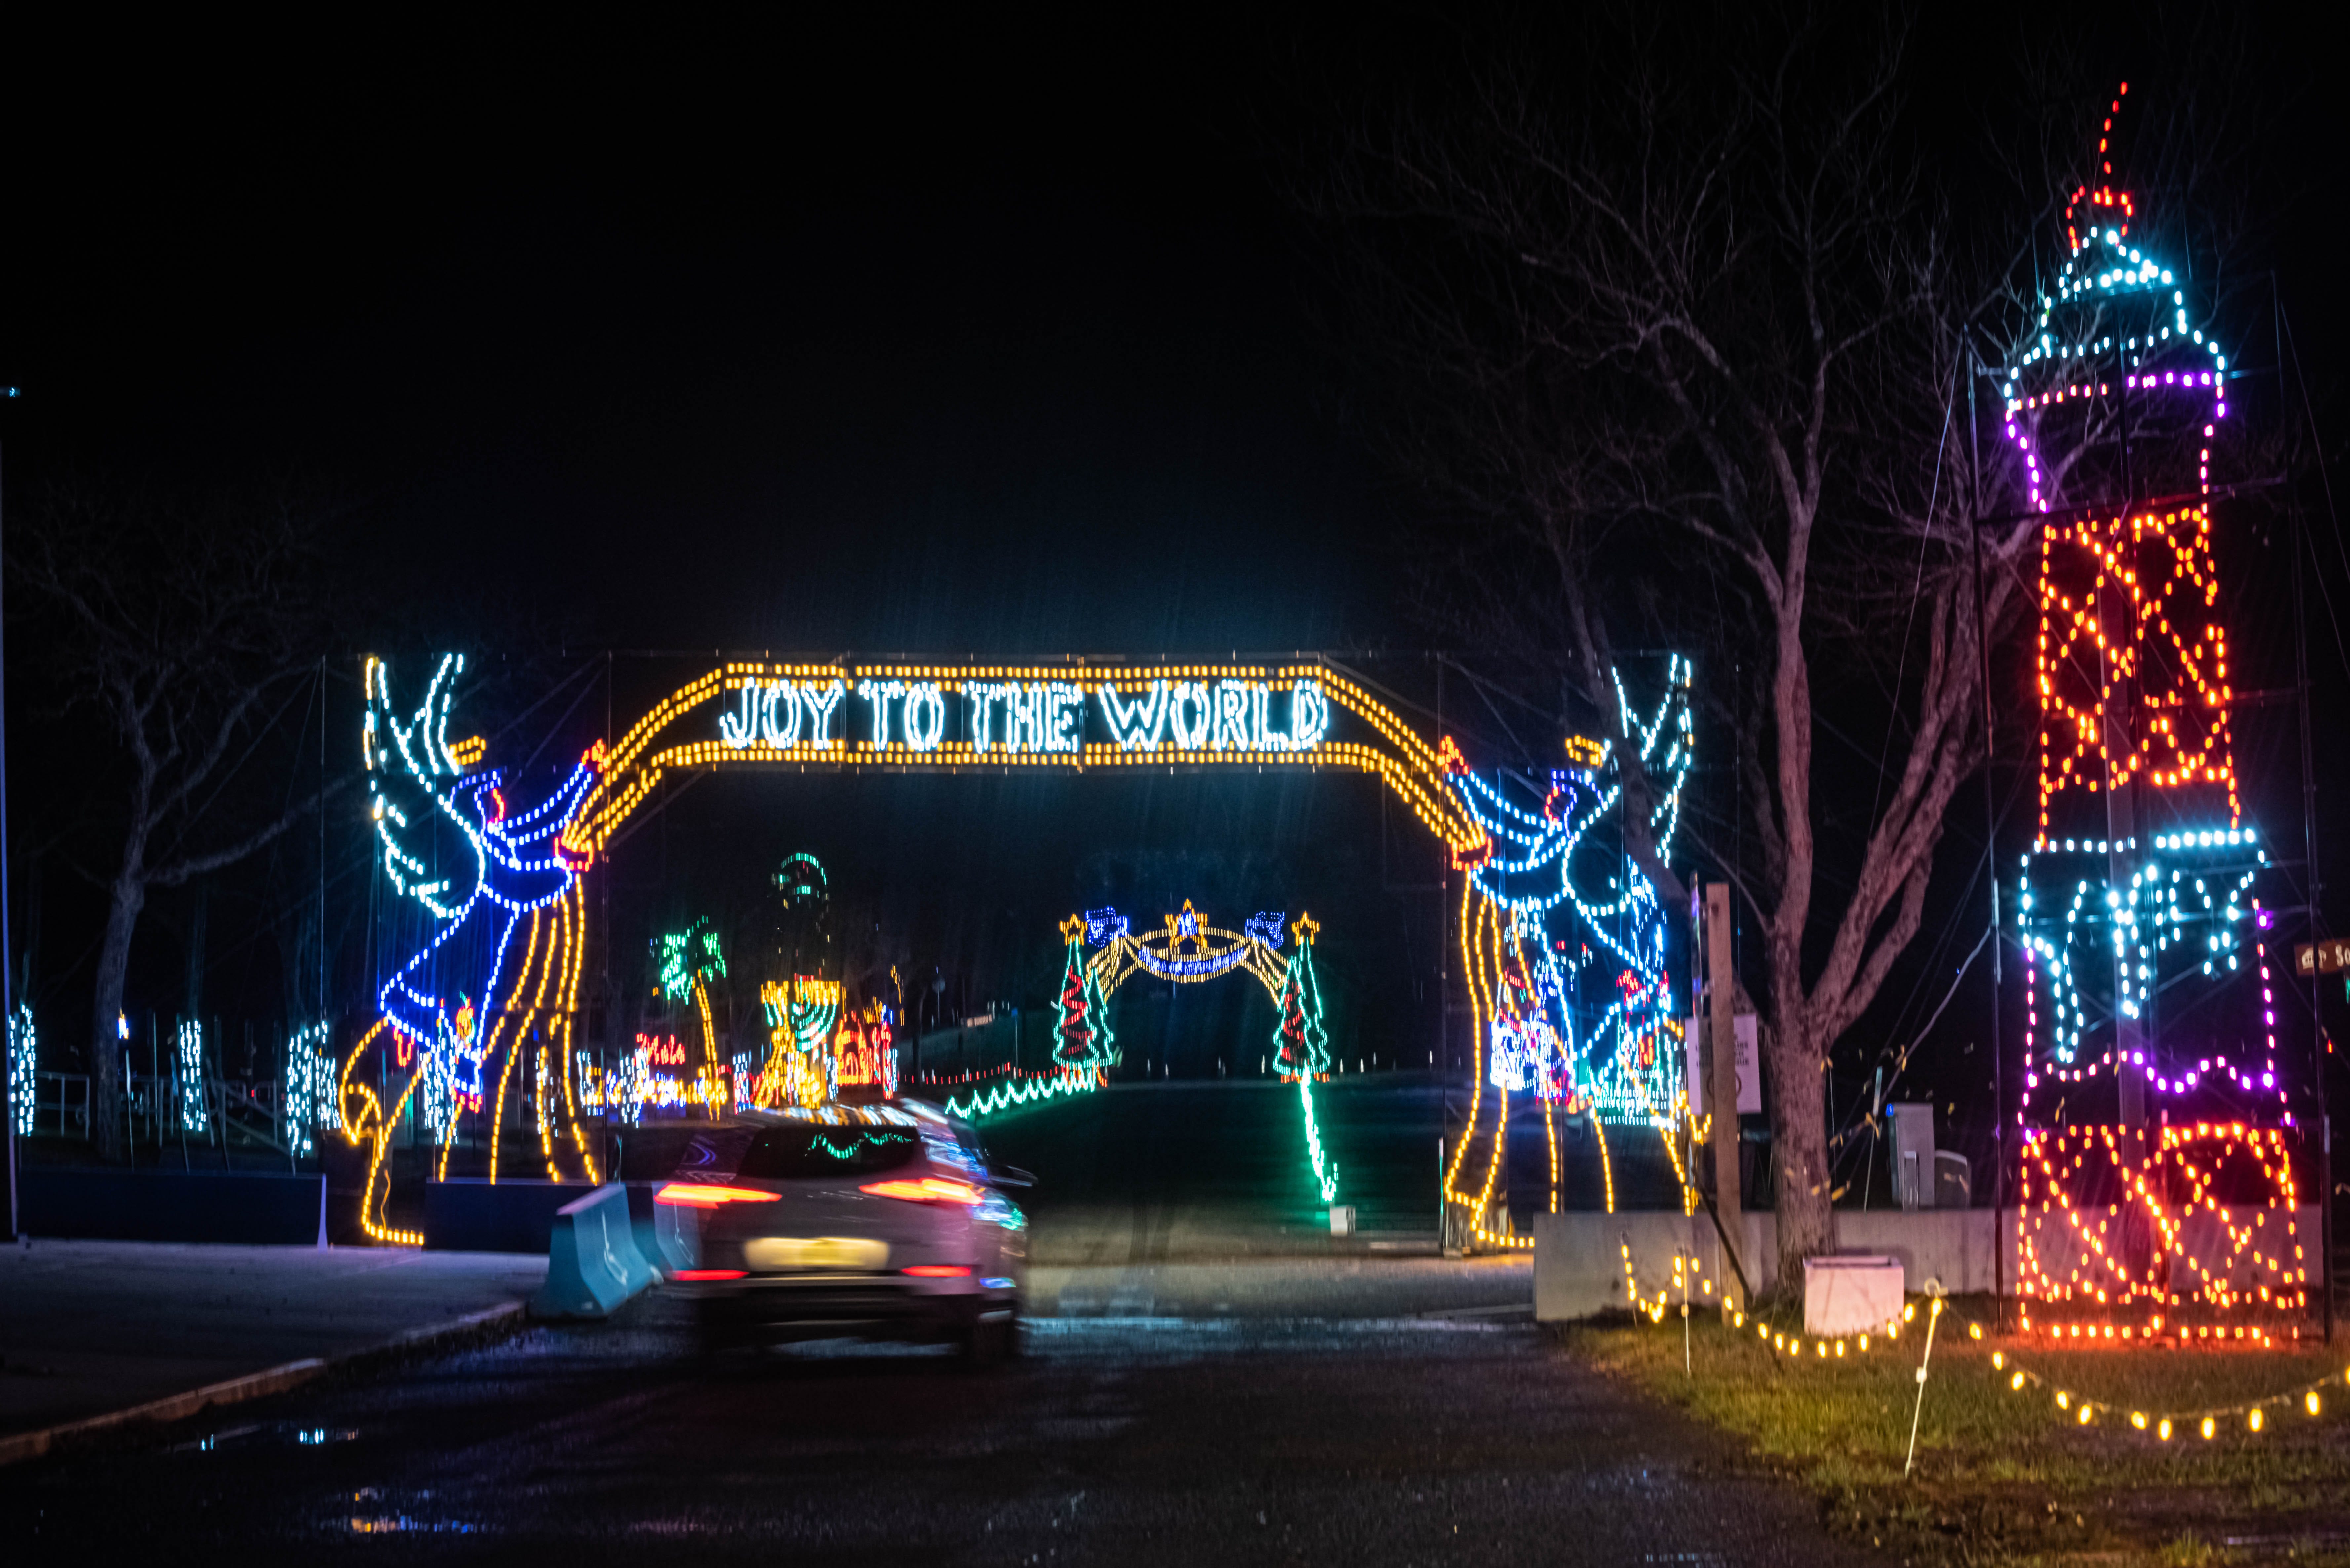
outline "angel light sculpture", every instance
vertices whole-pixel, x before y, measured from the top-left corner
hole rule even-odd
[[[421,1235],[391,1229],[385,1220],[391,1133],[409,1106],[433,1136],[435,1179],[444,1178],[464,1117],[485,1116],[489,1180],[499,1179],[500,1140],[518,1062],[530,1062],[526,1083],[547,1179],[599,1180],[597,1158],[581,1123],[569,1009],[585,937],[579,864],[560,840],[598,776],[601,746],[590,750],[552,795],[519,812],[508,803],[502,772],[484,766],[487,742],[478,736],[452,742],[446,734],[463,655],[443,655],[417,709],[404,718],[394,710],[389,665],[371,657],[363,667],[367,703],[361,739],[370,815],[391,888],[425,912],[427,938],[380,990],[378,1019],[343,1062],[337,1092],[344,1138],[372,1155],[360,1206],[363,1230],[375,1240],[420,1245]]]

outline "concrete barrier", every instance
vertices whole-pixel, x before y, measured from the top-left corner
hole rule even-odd
[[[1731,1279],[1721,1264],[1718,1234],[1711,1220],[1702,1211],[1691,1218],[1668,1212],[1542,1214],[1534,1218],[1536,1320],[1561,1321],[1630,1306],[1624,1252],[1628,1249],[1640,1295],[1650,1300],[1673,1286],[1673,1256],[1695,1256],[1700,1278]],[[2005,1293],[2015,1295],[2019,1271],[2016,1210],[1837,1210],[1835,1216],[1836,1251],[1889,1256],[1902,1263],[1905,1291],[1916,1293],[1931,1279],[1949,1293],[1992,1293],[1995,1250],[2004,1252]],[[1742,1215],[1745,1238],[1740,1260],[1758,1287],[1776,1272],[1776,1217],[1766,1211]],[[2232,1279],[2244,1266],[2229,1267],[2226,1238],[2190,1228],[2181,1236],[2186,1251]],[[2310,1206],[2298,1210],[2294,1233],[2314,1255],[2320,1215]],[[2046,1267],[2068,1271],[2072,1259],[2054,1244],[2054,1229],[2043,1220],[2050,1238],[2036,1242]],[[1693,1295],[1700,1304],[1718,1302],[1718,1295]],[[2283,1256],[2283,1237],[2268,1250]]]
[[[1690,1218],[1673,1213],[1574,1213],[1534,1216],[1536,1320],[1561,1321],[1630,1306],[1625,1256],[1627,1247],[1640,1295],[1651,1300],[1669,1290],[1679,1297],[1671,1262],[1676,1254],[1697,1259],[1697,1279],[1734,1282],[1735,1274],[1721,1262],[1719,1233],[1703,1210]],[[1991,1210],[1838,1211],[1835,1216],[1837,1251],[1890,1256],[1902,1263],[1905,1290],[1915,1293],[1931,1278],[1947,1292],[1988,1293],[1993,1290],[1992,1248],[1997,1236],[2008,1251],[2007,1289],[2013,1293],[2015,1276],[2014,1212],[2005,1211],[2006,1225],[1995,1228]],[[1744,1237],[1739,1260],[1754,1289],[1767,1289],[1776,1272],[1776,1216],[1764,1210],[1742,1215]],[[1718,1304],[1720,1295],[1698,1293],[1690,1299],[1699,1304]]]
[[[625,1187],[609,1183],[560,1208],[551,1227],[546,1282],[531,1303],[532,1315],[543,1318],[602,1318],[653,1282],[655,1275],[637,1247]]]
[[[319,1175],[142,1172],[31,1167],[19,1168],[19,1227],[28,1236],[63,1239],[327,1247],[325,1178]]]

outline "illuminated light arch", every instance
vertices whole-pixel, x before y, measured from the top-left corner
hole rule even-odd
[[[345,1137],[375,1145],[362,1215],[371,1237],[414,1241],[382,1224],[389,1128],[432,1063],[464,1085],[497,1062],[500,1108],[519,1043],[542,1020],[556,1038],[539,1079],[547,1175],[598,1179],[578,1116],[577,1064],[570,1046],[585,943],[583,882],[628,821],[671,774],[740,769],[988,772],[1184,767],[1347,769],[1375,776],[1448,850],[1463,877],[1461,940],[1476,1025],[1471,1052],[1481,1106],[1487,1073],[1487,1018],[1523,1016],[1502,990],[1513,950],[1548,909],[1571,898],[1580,917],[1609,917],[1573,891],[1573,846],[1616,799],[1607,742],[1571,736],[1565,753],[1592,801],[1529,832],[1504,811],[1449,736],[1430,742],[1349,674],[1327,663],[989,666],[727,661],[671,692],[609,747],[595,747],[556,794],[519,816],[508,810],[479,742],[447,742],[451,680],[463,665],[452,656],[437,670],[413,722],[394,721],[386,667],[369,659],[365,743],[377,826],[395,887],[442,922],[432,941],[385,990],[382,1018],[347,1059],[340,1080]],[[478,1012],[487,1033],[448,1046],[445,1001],[407,980],[465,920],[484,920],[498,937]],[[1444,1175],[1446,1199],[1471,1207],[1472,1235],[1495,1246],[1528,1245],[1484,1223],[1505,1154],[1506,1087],[1489,1127],[1473,1121]],[[1670,778],[1659,821],[1669,835],[1689,762],[1688,664],[1676,659],[1670,691],[1651,719],[1625,712],[1652,774]],[[479,852],[473,891],[423,881],[402,820],[429,809],[455,823]],[[415,1071],[387,1108],[355,1071],[369,1047],[412,1054]],[[1557,890],[1529,901],[1526,885],[1547,880]],[[1462,1184],[1476,1144],[1483,1174]],[[482,1106],[461,1094],[449,1118]],[[1658,962],[1652,978],[1660,998],[1670,983]],[[1667,1127],[1679,1108],[1666,1105],[1653,1119]]]
[[[1320,925],[1305,912],[1285,929],[1298,945],[1295,958],[1284,957],[1284,914],[1259,911],[1237,931],[1206,923],[1188,899],[1182,909],[1138,936],[1127,918],[1109,908],[1070,916],[1059,929],[1066,945],[1063,987],[1055,1023],[1055,1067],[1050,1071],[972,1091],[968,1098],[950,1097],[949,1112],[972,1118],[1105,1085],[1107,1069],[1118,1061],[1107,1017],[1108,1002],[1127,981],[1139,975],[1193,985],[1238,972],[1263,985],[1280,1019],[1274,1037],[1276,1076],[1298,1084],[1307,1159],[1324,1203],[1335,1201],[1338,1176],[1322,1144],[1310,1085],[1329,1075],[1330,1058],[1312,950]],[[1102,950],[1088,961],[1083,953],[1087,943]]]
[[[1375,774],[1457,855],[1478,849],[1483,834],[1452,797],[1440,753],[1358,683],[1322,664],[1129,667],[819,665],[743,661],[726,664],[673,692],[619,740],[564,840],[577,853],[596,855],[671,772],[785,764],[855,770],[923,767],[948,769],[1292,766],[1347,768]],[[1336,712],[1351,714],[1368,733],[1357,739],[1331,736]],[[703,733],[681,738],[672,732],[708,709],[718,711]],[[910,703],[922,709],[921,734],[910,736],[904,715]],[[933,702],[942,722],[929,728]]]

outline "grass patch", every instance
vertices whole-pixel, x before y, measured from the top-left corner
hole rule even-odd
[[[1681,1321],[1577,1324],[1560,1331],[1568,1350],[1741,1439],[1768,1466],[1813,1488],[1835,1527],[1914,1563],[1960,1564],[2098,1563],[2222,1563],[2285,1561],[2350,1565],[2350,1394],[2338,1380],[2324,1391],[2323,1413],[2313,1419],[2298,1405],[2270,1409],[2258,1434],[2240,1417],[2221,1418],[2211,1440],[2184,1422],[2167,1444],[2129,1426],[2129,1411],[2183,1413],[2260,1399],[2344,1371],[2350,1351],[2130,1348],[2048,1351],[2012,1340],[1966,1338],[1967,1321],[1990,1321],[1988,1302],[1962,1301],[1940,1324],[1918,1431],[1916,1473],[1903,1478],[1926,1312],[1898,1338],[1836,1359],[1789,1355],[1693,1308],[1686,1373]],[[2018,1393],[1991,1363],[1995,1351],[2044,1380]],[[2098,1407],[2090,1426],[2075,1418],[2083,1398]]]

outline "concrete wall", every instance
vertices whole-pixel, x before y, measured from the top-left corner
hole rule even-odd
[[[1704,1212],[1691,1218],[1657,1212],[1540,1214],[1534,1219],[1536,1320],[1560,1321],[1629,1306],[1624,1252],[1628,1248],[1640,1294],[1648,1300],[1667,1290],[1679,1301],[1672,1267],[1674,1254],[1696,1257],[1699,1280],[1732,1279],[1721,1266],[1718,1232]],[[1990,1293],[1994,1289],[1993,1246],[2005,1249],[2005,1291],[2013,1295],[2018,1273],[2016,1210],[2002,1210],[1996,1227],[1990,1209],[1836,1211],[1835,1221],[1838,1251],[1894,1256],[1903,1263],[1905,1290],[1918,1293],[1929,1278],[1952,1293]],[[2217,1225],[2184,1228],[2186,1251],[2241,1286],[2254,1278],[2248,1258],[2229,1264],[2228,1242]],[[1740,1257],[1751,1279],[1768,1277],[1776,1270],[1776,1218],[1766,1211],[1742,1215],[1746,1240]],[[2279,1219],[2264,1224],[2261,1251],[2291,1261],[2295,1238],[2309,1260],[2316,1258],[2319,1215],[2315,1207],[2303,1207],[2289,1240]],[[2064,1222],[2043,1218],[2039,1228],[2052,1234],[2038,1244],[2043,1263],[2062,1271],[2068,1260],[2055,1256],[2052,1227]],[[1717,1303],[1719,1296],[1692,1289],[1692,1302]]]
[[[424,1184],[422,1230],[428,1250],[546,1253],[557,1211],[565,1205],[596,1189],[586,1184],[507,1179],[493,1184],[483,1179],[459,1179]]]
[[[126,1172],[36,1167],[18,1169],[19,1224],[26,1235],[56,1238],[325,1247],[325,1178],[316,1175],[239,1173]]]

